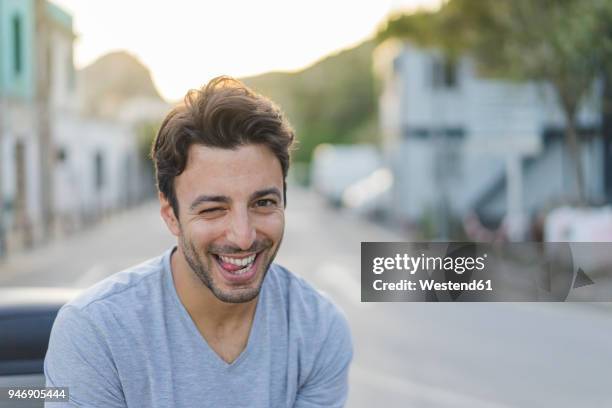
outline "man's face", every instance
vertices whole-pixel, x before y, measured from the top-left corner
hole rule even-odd
[[[174,180],[179,209],[178,231],[173,231],[178,237],[180,247],[187,262],[197,276],[220,301],[234,303],[248,302],[259,294],[265,275],[279,248],[284,230],[283,177],[280,162],[266,146],[249,144],[233,150],[207,147],[199,145],[191,146],[185,171]]]

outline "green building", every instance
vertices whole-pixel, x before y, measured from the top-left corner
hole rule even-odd
[[[70,78],[74,78],[74,67],[72,63],[72,44],[74,37],[71,16],[47,0],[0,0],[0,257],[12,248],[28,247],[48,238],[52,230],[53,220],[53,174],[55,155],[51,126],[54,98],[55,66],[62,66]],[[58,48],[68,55],[61,61],[55,61]]]

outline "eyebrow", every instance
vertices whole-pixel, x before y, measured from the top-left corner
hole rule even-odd
[[[200,195],[192,202],[190,206],[190,210],[193,210],[201,204],[206,202],[225,203],[229,203],[232,201],[229,197],[221,195]],[[281,194],[278,188],[274,187],[265,189],[260,190],[253,193],[250,197],[250,201],[259,198],[269,195],[273,195],[277,196],[280,201],[282,198]]]
[[[279,189],[275,187],[272,187],[267,189],[261,190],[255,192],[251,195],[250,200],[253,200],[264,196],[271,195],[275,195],[280,201],[282,198],[281,194],[279,190]]]
[[[201,204],[206,202],[227,203],[231,201],[228,197],[219,195],[200,195],[192,202],[190,206],[190,210],[193,210]]]

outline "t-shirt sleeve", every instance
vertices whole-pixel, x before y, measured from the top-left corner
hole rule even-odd
[[[349,368],[353,355],[353,348],[349,325],[344,315],[334,307],[334,314],[324,342],[316,358],[313,369],[303,385],[298,390],[294,408],[329,408],[344,407],[348,396],[348,380]]]
[[[60,311],[54,323],[44,364],[46,387],[68,387],[70,404],[64,404],[55,402],[44,405],[55,408],[66,407],[126,407],[117,371],[108,346],[104,339],[104,332],[92,322],[83,311],[73,306],[65,306]]]

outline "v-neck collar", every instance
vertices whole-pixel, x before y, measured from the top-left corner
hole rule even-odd
[[[191,337],[195,337],[197,343],[202,345],[203,352],[208,356],[207,360],[211,362],[217,369],[224,370],[231,370],[241,364],[249,355],[254,343],[258,341],[262,316],[261,306],[265,295],[265,278],[258,296],[256,308],[249,334],[247,344],[240,354],[233,362],[229,363],[222,359],[212,348],[198,329],[196,324],[191,317],[180,299],[174,283],[171,266],[171,256],[177,247],[175,246],[164,255],[163,261],[166,287],[175,304],[178,308],[182,320]]]

